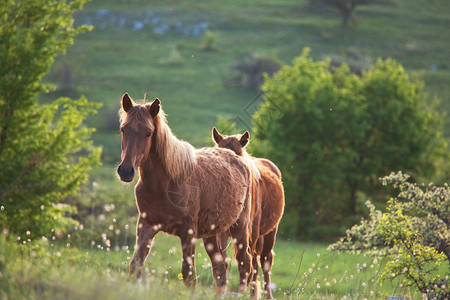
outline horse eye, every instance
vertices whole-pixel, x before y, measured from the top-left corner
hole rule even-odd
[[[147,136],[145,137],[149,138],[151,136],[152,132],[151,131],[145,135]]]
[[[120,129],[120,133],[121,131],[123,134],[124,130],[122,126]]]

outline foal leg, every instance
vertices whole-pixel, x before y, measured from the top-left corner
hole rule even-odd
[[[225,261],[225,257],[223,255],[219,246],[218,236],[211,236],[213,237],[204,238],[203,240],[206,251],[209,256],[212,263],[212,269],[213,277],[216,282],[217,286],[217,292],[218,294],[222,293],[226,291],[227,279],[227,275],[226,273],[227,269],[227,265]],[[221,235],[220,238],[227,237],[229,235]]]
[[[252,258],[250,254],[249,243],[249,239],[248,228],[245,223],[238,220],[237,225],[231,227],[230,230],[231,235],[235,243],[236,259],[238,263],[239,272],[240,276],[239,283],[239,291],[245,291],[252,268],[251,263]]]
[[[217,236],[220,248],[220,250],[225,260],[228,258],[226,251],[227,250],[228,242],[228,238],[230,235],[229,231],[227,231],[222,233]],[[225,265],[227,269],[227,262]]]
[[[258,293],[258,287],[257,283],[258,277],[258,268],[259,270],[258,261],[258,259],[259,261],[262,250],[263,244],[263,237],[259,237],[257,241],[255,248],[252,254],[253,255],[252,259],[252,263],[253,269],[251,278],[251,289],[250,293],[252,298],[256,297]]]
[[[179,236],[181,240],[183,257],[182,262],[182,268],[181,272],[183,277],[184,284],[188,287],[195,289],[197,281],[195,263],[196,238],[195,237],[197,234],[197,230],[191,228],[184,232]]]
[[[273,248],[275,243],[277,228],[273,229],[273,230],[263,237],[263,247],[260,260],[264,275],[264,283],[265,293],[268,299],[272,299],[273,298],[271,290],[273,289],[270,284],[270,277],[273,261]]]
[[[137,233],[136,244],[133,257],[130,263],[129,268],[129,277],[133,275],[136,271],[137,280],[141,277],[143,272],[143,265],[146,259],[151,248],[154,237],[159,230],[159,226],[152,226],[142,218],[140,216],[137,223]]]

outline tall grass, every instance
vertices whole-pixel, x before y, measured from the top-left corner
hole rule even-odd
[[[110,246],[123,241],[114,241],[114,235],[103,237],[101,242],[75,247],[70,236],[45,238],[33,241],[8,235],[6,231],[0,237],[0,299],[178,299],[211,299],[216,296],[211,271],[211,264],[202,244],[198,243],[196,258],[198,285],[195,292],[185,287],[179,276],[181,264],[181,247],[177,238],[160,233],[155,240],[155,245],[146,261],[144,278],[136,282],[128,278],[127,271],[132,252],[127,246],[118,247]],[[326,251],[326,246],[318,244],[304,244],[287,241],[278,241],[275,248],[276,257],[272,272],[272,280],[274,284],[274,297],[281,299],[384,299],[391,295],[405,295],[410,299],[419,298],[418,294],[401,286],[398,282],[381,286],[377,281],[377,274],[383,265],[382,261],[360,255],[344,254],[332,254]],[[234,260],[230,266],[229,283],[229,293],[224,298],[235,298],[238,280],[237,266]],[[239,299],[249,299],[248,294],[239,294]]]

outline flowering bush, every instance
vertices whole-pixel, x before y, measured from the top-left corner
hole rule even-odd
[[[444,299],[449,294],[450,290],[446,283],[449,275],[440,272],[442,263],[447,266],[442,268],[447,271],[450,260],[450,236],[448,227],[450,218],[449,204],[450,196],[450,187],[446,184],[440,188],[432,184],[426,185],[406,182],[410,176],[397,172],[381,179],[383,185],[389,184],[400,190],[398,197],[389,199],[386,213],[378,210],[369,202],[366,203],[370,210],[369,220],[362,220],[360,224],[354,226],[336,243],[330,246],[330,250],[356,252],[365,250],[372,256],[389,256],[389,260],[379,278],[383,280],[403,276],[403,283],[408,286],[414,286],[423,293],[428,295],[432,299]]]

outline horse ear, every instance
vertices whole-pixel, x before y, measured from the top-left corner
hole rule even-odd
[[[240,145],[243,147],[244,147],[248,144],[249,138],[249,133],[247,130],[241,137],[239,141]]]
[[[217,129],[214,126],[213,131],[213,140],[218,144],[223,140],[223,136],[219,133]]]
[[[129,96],[128,93],[125,93],[122,98],[122,107],[125,112],[127,112],[134,106],[133,101]]]
[[[154,118],[159,112],[160,108],[160,100],[157,98],[155,98],[155,99],[152,103],[148,108],[152,117]]]

